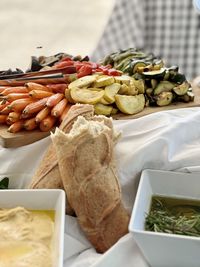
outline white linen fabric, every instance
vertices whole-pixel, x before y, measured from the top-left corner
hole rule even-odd
[[[155,113],[138,119],[126,120],[117,120],[113,121],[115,129],[122,133],[121,137],[115,148],[116,160],[122,191],[123,200],[127,209],[131,212],[133,205],[139,179],[142,170],[149,168],[149,169],[166,170],[188,172],[200,172],[200,108],[194,108],[180,109]],[[87,240],[79,226],[76,218],[70,216],[66,216],[65,242],[64,261],[64,267],[107,267],[111,266],[116,267],[121,266],[146,267],[147,265],[135,243],[130,233],[122,238],[107,252],[104,255],[98,254]],[[49,136],[47,138],[23,147],[12,149],[0,148],[0,160],[1,164],[0,171],[0,177],[9,176],[11,181],[10,188],[25,188],[29,182],[37,166],[43,155],[46,148],[51,141]]]
[[[191,0],[122,0],[116,0],[115,5],[102,35],[97,45],[92,54],[92,59],[97,60],[101,59],[108,54],[116,51],[120,49],[126,49],[130,47],[144,48],[150,52],[154,52],[156,56],[160,56],[163,58],[167,65],[177,65],[180,67],[180,71],[187,74],[187,78],[191,79],[199,75],[200,65],[199,57],[200,55],[200,15],[195,9]]]

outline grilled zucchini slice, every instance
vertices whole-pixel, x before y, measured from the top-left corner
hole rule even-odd
[[[153,79],[153,78],[155,79],[164,77],[166,69],[164,68],[162,68],[158,70],[153,70],[145,72],[142,72],[142,74],[143,74],[145,78],[149,78]]]
[[[139,67],[141,69],[142,69],[146,67],[147,63],[143,60],[134,60],[136,61],[132,61],[131,66],[132,69],[130,75],[135,73],[138,72]]]
[[[180,101],[187,102],[194,101],[194,98],[195,96],[193,92],[188,91],[185,95],[179,96],[178,99]]]
[[[158,95],[157,100],[156,102],[158,106],[165,106],[171,104],[173,99],[173,93],[171,92],[162,92],[162,93]]]
[[[172,90],[175,86],[175,84],[171,82],[167,81],[161,81],[156,87],[154,90],[154,95],[158,95],[163,92],[168,92]]]
[[[174,87],[173,90],[177,95],[182,96],[180,95],[184,95],[186,94],[188,90],[191,86],[186,80],[185,82],[184,82],[181,84]]]

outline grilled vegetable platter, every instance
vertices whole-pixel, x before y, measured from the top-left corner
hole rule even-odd
[[[98,62],[94,62],[90,61],[89,57],[73,56],[65,53],[61,53],[51,56],[32,57],[30,66],[24,73],[21,69],[0,71],[0,123],[7,126],[7,131],[11,133],[16,133],[22,131],[32,131],[37,129],[42,132],[48,132],[56,126],[60,124],[72,105],[76,103],[90,104],[94,105],[95,113],[99,115],[115,116],[122,114],[125,116],[139,114],[149,107],[159,108],[169,106],[181,102],[187,104],[192,103],[195,96],[190,83],[187,80],[184,74],[180,73],[178,66],[166,66],[163,60],[153,54],[140,49],[130,48],[131,49],[117,51],[108,55]]]

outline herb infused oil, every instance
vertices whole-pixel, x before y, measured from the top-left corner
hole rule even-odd
[[[200,237],[200,200],[196,200],[175,198],[154,195],[152,198],[151,208],[149,213],[146,217],[145,224],[145,230],[150,231],[183,235]]]

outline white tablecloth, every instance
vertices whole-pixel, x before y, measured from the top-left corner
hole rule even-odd
[[[122,135],[118,143],[115,148],[116,160],[120,181],[122,188],[122,194],[125,205],[131,213],[139,179],[142,170],[145,169],[173,170],[187,172],[200,171],[200,108],[188,108],[176,110],[156,113],[138,119],[130,120],[117,120],[113,122],[116,130],[120,131]],[[134,241],[130,233],[125,236],[104,255],[97,254],[85,237],[78,224],[76,218],[66,216],[65,242],[64,263],[64,267],[91,267],[89,266],[107,267],[111,266],[115,267],[122,266],[143,267],[147,266]],[[10,176],[10,188],[22,188],[27,185],[49,143],[51,142],[50,137],[26,146],[14,149],[0,148],[0,177]]]

